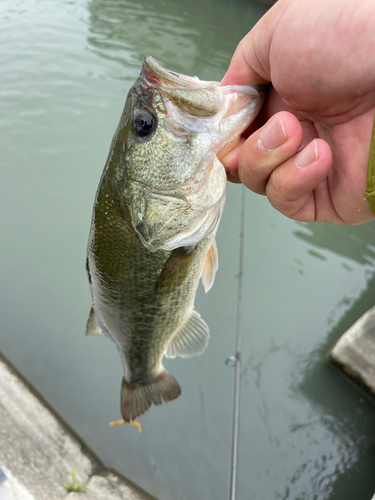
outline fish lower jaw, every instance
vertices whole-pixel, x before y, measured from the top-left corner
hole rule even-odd
[[[240,142],[240,137],[237,137],[234,141],[229,144],[225,145],[222,149],[219,149],[216,155],[219,161],[227,155],[237,147]]]

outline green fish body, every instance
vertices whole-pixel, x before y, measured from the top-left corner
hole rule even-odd
[[[251,87],[219,87],[217,83],[203,81],[165,70],[151,56],[144,59],[141,75],[129,92],[96,195],[87,252],[87,268],[92,298],[92,307],[87,325],[87,334],[105,335],[118,346],[124,369],[121,396],[121,411],[125,421],[130,421],[145,413],[152,403],[157,405],[177,398],[181,391],[179,384],[163,367],[162,357],[189,356],[201,354],[207,346],[209,335],[208,326],[194,309],[194,300],[200,277],[207,291],[212,285],[218,265],[215,235],[225,202],[226,173],[217,156],[223,150],[228,151],[236,145],[242,132],[256,116],[264,100],[264,92]]]

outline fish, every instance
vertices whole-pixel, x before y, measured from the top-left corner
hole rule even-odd
[[[218,268],[218,254],[215,237],[224,206],[226,194],[226,172],[219,158],[236,146],[242,133],[256,117],[264,101],[265,93],[262,87],[240,86],[219,86],[218,82],[204,81],[165,69],[150,55],[143,60],[140,76],[129,90],[119,124],[115,133],[95,198],[87,251],[87,270],[92,300],[92,306],[86,328],[86,335],[104,335],[115,343],[119,351],[124,371],[121,389],[121,412],[125,422],[130,422],[144,414],[151,406],[175,400],[181,393],[180,385],[163,366],[163,357],[188,357],[201,354],[208,345],[209,327],[194,308],[194,301],[200,278],[206,292],[211,288]]]

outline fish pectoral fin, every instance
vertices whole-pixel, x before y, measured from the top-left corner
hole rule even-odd
[[[196,250],[196,248],[188,248],[180,247],[172,251],[168,259],[165,263],[160,275],[159,276],[156,285],[156,293],[163,295],[172,291],[177,287],[182,285],[187,275]]]
[[[86,335],[97,335],[106,336],[105,332],[102,329],[98,323],[95,314],[94,308],[92,307],[90,311],[90,312],[86,327]]]
[[[210,338],[208,325],[207,325],[198,312],[193,309],[190,316],[183,326],[172,339],[166,352],[166,357],[173,358],[177,356],[184,357],[189,357],[202,354],[207,347],[209,338]]]
[[[214,282],[215,277],[218,266],[218,252],[216,242],[216,240],[214,239],[206,255],[203,266],[202,271],[202,281],[206,294],[210,290]]]

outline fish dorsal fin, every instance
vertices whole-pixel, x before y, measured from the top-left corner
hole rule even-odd
[[[216,242],[214,239],[206,255],[203,266],[202,273],[202,281],[206,294],[210,290],[213,284],[218,266],[218,252]]]
[[[87,322],[86,331],[86,335],[97,335],[106,336],[99,324],[96,318],[94,308],[92,307],[90,311],[89,317]]]
[[[166,354],[167,357],[172,358],[178,356],[185,357],[189,357],[202,354],[206,348],[210,337],[209,332],[209,328],[198,312],[193,309],[188,319],[183,326],[172,339],[168,347]]]

